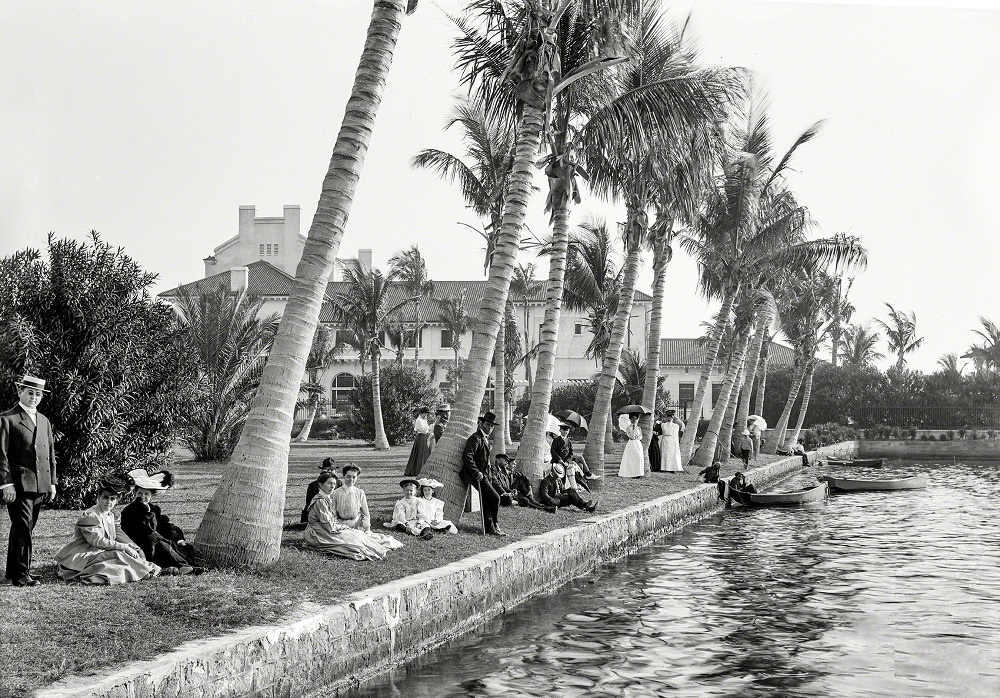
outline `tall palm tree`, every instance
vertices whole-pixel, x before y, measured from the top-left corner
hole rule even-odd
[[[321,383],[323,375],[332,364],[333,360],[340,349],[335,340],[336,332],[327,325],[319,325],[314,336],[313,343],[307,358],[305,378],[302,384],[302,390],[308,394],[307,406],[309,410],[305,422],[294,440],[296,442],[307,442],[317,413],[327,388]]]
[[[1000,326],[985,317],[980,316],[979,320],[983,327],[982,331],[976,328],[972,331],[984,340],[979,344],[974,344],[959,358],[972,358],[978,370],[1000,369]]]
[[[916,336],[916,322],[915,311],[908,314],[903,311],[897,311],[890,303],[885,303],[889,313],[889,324],[879,319],[875,319],[876,323],[884,329],[890,352],[896,355],[897,359],[895,366],[901,370],[906,364],[906,356],[915,351],[923,344],[925,338]]]
[[[245,424],[277,326],[277,316],[260,317],[263,300],[245,291],[233,294],[227,289],[200,294],[182,290],[178,299],[178,313],[181,324],[187,328],[187,338],[197,358],[199,373],[199,399],[195,410],[184,416],[182,438],[198,460],[225,460],[230,458]]]
[[[399,278],[408,295],[413,297],[414,322],[413,331],[414,363],[418,365],[423,325],[420,308],[422,299],[433,294],[434,290],[434,282],[429,278],[425,260],[419,251],[418,246],[414,244],[405,250],[398,252],[389,259],[390,268],[397,270]]]
[[[334,315],[340,322],[353,321],[361,330],[371,360],[373,401],[376,450],[389,450],[389,445],[385,432],[382,413],[380,382],[380,362],[381,350],[385,346],[382,337],[389,327],[393,316],[413,299],[405,296],[400,300],[398,290],[398,270],[390,270],[385,276],[377,268],[367,269],[355,265],[346,269],[347,290],[338,293],[333,300]]]
[[[611,101],[628,98],[630,94],[657,86],[661,95],[656,104],[648,105],[654,112],[641,114],[639,118],[651,120],[643,143],[615,138],[585,140],[584,147],[592,191],[602,196],[621,200],[625,205],[627,219],[622,232],[626,252],[622,287],[609,346],[604,355],[592,419],[599,425],[609,418],[615,377],[631,314],[636,281],[641,267],[640,250],[647,243],[648,219],[663,168],[672,164],[666,155],[678,148],[699,146],[706,142],[692,136],[721,119],[729,99],[733,75],[729,70],[697,69],[692,53],[685,44],[683,29],[675,30],[669,27],[653,3],[643,8],[636,20],[633,61],[607,76],[598,97]],[[606,433],[599,428],[590,431],[584,454],[595,473],[603,474]],[[710,159],[698,157],[697,161],[706,163]]]
[[[451,347],[453,351],[454,359],[452,376],[453,390],[457,395],[460,385],[461,368],[460,361],[460,355],[463,335],[469,330],[472,319],[468,314],[465,305],[465,294],[463,290],[457,298],[437,299],[440,309],[439,320],[451,334]]]
[[[377,0],[374,7],[359,65],[318,203],[275,338],[244,430],[205,513],[196,537],[196,545],[204,559],[212,565],[262,566],[274,563],[280,554],[291,425],[305,364],[371,138],[404,14],[416,10],[417,0]]]
[[[608,346],[621,289],[622,269],[615,250],[615,244],[603,219],[592,218],[579,225],[574,232],[569,245],[567,265],[565,303],[568,310],[587,313],[592,338],[584,353],[587,358],[599,360]]]
[[[876,350],[881,337],[878,332],[874,331],[869,325],[849,325],[843,329],[841,354],[845,364],[857,368],[869,366],[884,358],[884,354]]]

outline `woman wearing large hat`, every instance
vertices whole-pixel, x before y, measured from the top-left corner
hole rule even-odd
[[[158,471],[150,474],[142,468],[129,471],[127,475],[134,486],[135,498],[121,513],[121,528],[143,551],[147,559],[162,567],[165,574],[199,574],[203,569],[194,566],[194,548],[186,542],[184,532],[167,517],[153,500],[158,493],[173,486],[174,478],[168,470]]]

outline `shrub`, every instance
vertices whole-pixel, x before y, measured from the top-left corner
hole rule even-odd
[[[194,366],[171,308],[149,296],[155,278],[120,250],[109,247],[94,231],[86,243],[48,237],[48,262],[32,248],[0,260],[0,369],[0,395],[14,397],[14,381],[27,371],[44,378],[50,391],[39,408],[53,423],[59,467],[57,507],[80,508],[91,500],[93,485],[102,477],[134,468],[159,466],[167,461],[175,420],[189,409]]]
[[[947,440],[953,440],[955,435],[955,433],[952,429],[947,432]]]
[[[427,375],[421,370],[409,367],[401,368],[391,364],[380,368],[380,387],[384,429],[389,445],[397,445],[412,438],[413,420],[418,407],[422,405],[433,406],[437,401],[437,392]],[[351,432],[361,438],[375,442],[374,409],[372,398],[371,375],[367,374],[358,379],[357,388],[350,393],[349,402],[352,408],[348,421]]]
[[[938,435],[938,440],[941,441],[945,441],[950,440],[949,436],[946,433],[942,433]]]
[[[860,431],[852,426],[842,425],[835,422],[814,425],[810,431],[815,432],[815,438],[817,446],[824,446],[847,441],[859,440],[862,435]],[[875,438],[869,433],[874,430],[866,430],[865,434],[866,438],[873,439]]]

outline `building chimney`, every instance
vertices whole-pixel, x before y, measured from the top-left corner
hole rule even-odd
[[[238,230],[240,239],[245,240],[249,239],[253,232],[255,223],[255,206],[251,205],[241,205],[239,208],[239,226]]]
[[[231,291],[237,293],[247,289],[248,285],[248,267],[244,266],[242,267],[235,267],[230,270],[231,280]]]
[[[358,254],[358,263],[363,272],[370,272],[372,269],[373,254],[371,249],[359,249]]]

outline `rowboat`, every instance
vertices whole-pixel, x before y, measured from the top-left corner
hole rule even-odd
[[[827,482],[821,482],[816,486],[796,491],[776,493],[749,493],[729,488],[729,495],[732,500],[747,506],[786,506],[799,505],[818,502],[825,500],[829,493]]]
[[[855,466],[878,467],[883,466],[886,460],[885,458],[857,459],[842,459],[828,458],[826,462],[830,465],[841,466]]]
[[[862,491],[884,491],[918,489],[925,488],[928,483],[928,477],[924,475],[916,475],[897,479],[858,479],[838,478],[827,476],[820,476],[819,479],[829,485],[831,491],[851,492]]]

